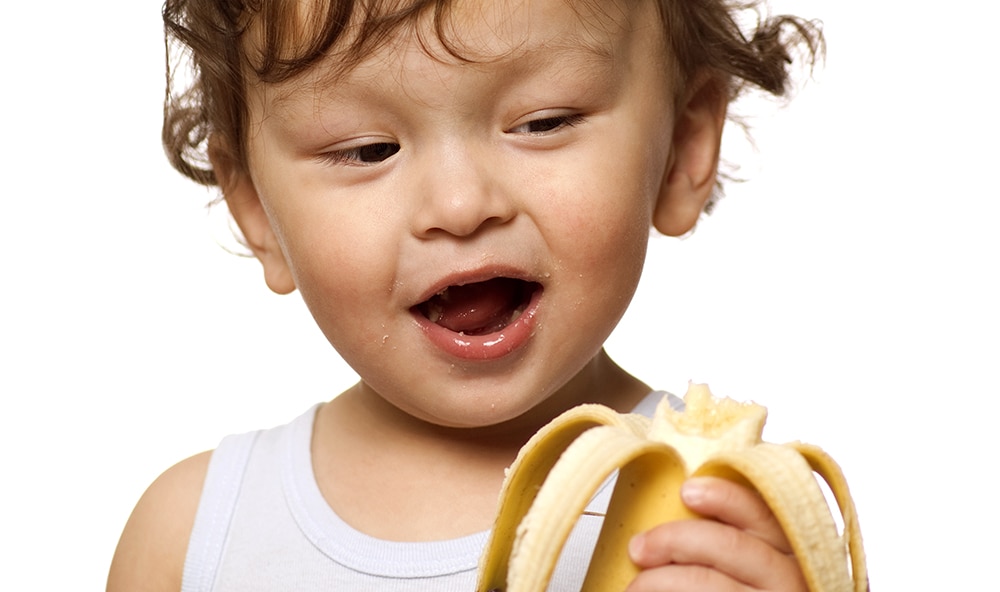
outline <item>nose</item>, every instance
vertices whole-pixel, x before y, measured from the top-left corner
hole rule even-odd
[[[463,237],[471,236],[486,227],[504,224],[515,216],[515,207],[503,183],[502,164],[498,159],[491,157],[490,151],[466,142],[453,142],[426,154],[419,164],[418,197],[413,217],[414,233],[423,238],[429,238],[441,234]]]

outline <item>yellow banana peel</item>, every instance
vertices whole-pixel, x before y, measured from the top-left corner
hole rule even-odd
[[[799,563],[811,592],[864,592],[868,589],[866,564],[856,511],[842,471],[832,458],[816,446],[800,443],[779,445],[761,441],[767,410],[760,405],[713,397],[705,385],[691,384],[685,398],[685,412],[674,411],[664,397],[651,420],[636,414],[620,414],[602,405],[583,405],[570,409],[539,430],[520,451],[503,484],[497,517],[480,564],[477,592],[544,592],[565,543],[583,510],[602,484],[617,471],[617,479],[582,591],[615,592],[623,590],[639,572],[628,556],[627,545],[632,536],[668,521],[699,518],[680,501],[680,486],[690,476],[719,476],[755,488],[778,519]],[[839,529],[816,476],[823,478],[834,496],[844,530]]]

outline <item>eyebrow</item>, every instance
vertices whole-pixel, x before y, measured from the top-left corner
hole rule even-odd
[[[521,55],[515,55],[508,58],[512,65],[522,63],[531,69],[545,66],[556,58],[563,56],[568,58],[567,63],[574,64],[590,71],[592,66],[599,68],[612,67],[615,61],[615,53],[609,43],[605,44],[589,39],[574,39],[569,42],[553,43],[549,42],[539,43],[515,51]],[[587,58],[597,58],[595,61]]]

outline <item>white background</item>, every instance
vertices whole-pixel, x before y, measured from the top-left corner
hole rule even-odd
[[[785,1],[781,9],[824,19],[829,47],[827,63],[787,109],[767,108],[755,122],[759,156],[743,161],[751,182],[730,188],[729,195],[692,237],[682,241],[657,238],[634,307],[608,345],[612,355],[650,384],[682,392],[688,379],[708,381],[718,394],[759,400],[770,408],[769,439],[806,439],[830,450],[847,471],[863,521],[874,590],[980,590],[995,586],[999,520],[996,501],[998,361],[998,231],[996,64],[999,52],[990,41],[1000,11],[989,3]],[[216,243],[231,244],[221,210],[209,217],[203,205],[214,196],[171,172],[158,145],[163,55],[157,2],[16,2],[5,7],[2,22],[0,264],[0,456],[0,563],[4,590],[101,589],[119,532],[143,488],[172,462],[214,445],[223,434],[279,424],[349,385],[354,378],[315,329],[299,298],[268,294],[255,262],[230,255]]]

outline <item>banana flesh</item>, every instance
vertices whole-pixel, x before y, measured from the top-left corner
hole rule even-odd
[[[563,547],[584,508],[603,483],[617,471],[617,479],[582,590],[586,592],[614,592],[623,590],[639,572],[626,553],[630,537],[668,521],[697,518],[682,502],[678,491],[688,476],[721,476],[757,490],[778,519],[800,564],[810,592],[864,592],[868,589],[866,565],[856,511],[842,472],[833,459],[816,446],[799,443],[779,445],[761,441],[767,410],[759,405],[715,398],[704,385],[692,385],[685,396],[685,412],[673,411],[665,397],[651,420],[637,414],[620,414],[602,405],[584,405],[568,410],[540,430],[522,447],[503,484],[496,521],[480,564],[477,592],[541,592],[545,591]],[[843,527],[841,533],[815,475],[823,478],[834,496]]]

